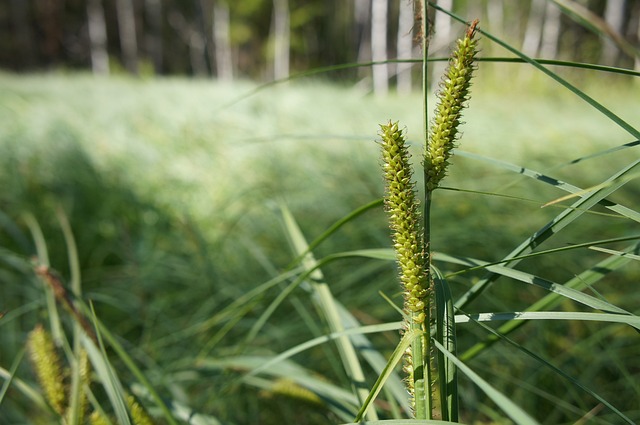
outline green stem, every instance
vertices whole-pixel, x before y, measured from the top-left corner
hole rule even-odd
[[[429,330],[431,303],[431,294],[425,299],[424,316],[424,322],[420,326],[424,332],[418,340],[421,341],[414,345],[412,351],[414,366],[415,406],[415,419],[432,419],[432,406],[433,394],[430,358],[431,347]],[[424,145],[426,151],[429,140],[428,69],[429,34],[430,30],[429,24],[428,3],[424,2],[421,9],[422,29],[422,46],[423,54],[422,67],[423,111]],[[425,198],[423,220],[423,230],[424,234],[423,245],[423,253],[427,279],[430,281],[430,217],[431,191],[427,189],[425,183]],[[418,325],[412,320],[413,326]]]

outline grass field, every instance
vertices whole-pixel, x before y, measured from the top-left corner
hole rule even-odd
[[[226,85],[206,80],[113,78],[105,81],[85,74],[0,75],[0,311],[0,367],[31,388],[38,388],[23,350],[27,332],[51,319],[42,285],[34,275],[30,257],[44,252],[33,240],[40,227],[50,263],[67,282],[73,280],[74,268],[61,222],[68,218],[75,239],[84,300],[92,300],[97,314],[174,410],[193,409],[200,423],[344,423],[351,413],[350,384],[334,345],[326,343],[293,356],[288,371],[245,376],[247,372],[274,355],[326,333],[328,328],[304,286],[293,291],[259,329],[261,316],[290,280],[285,279],[262,292],[251,292],[284,273],[296,256],[290,245],[296,237],[281,216],[289,210],[309,242],[352,211],[383,196],[377,125],[399,119],[413,144],[415,165],[419,165],[422,132],[421,95],[376,97],[349,87],[304,79],[261,89],[249,81]],[[613,150],[636,139],[572,94],[547,80],[509,73],[498,83],[481,70],[473,88],[459,151],[433,206],[433,251],[496,262],[575,200],[539,208],[566,193],[482,158],[488,158],[535,170],[585,189],[597,185],[638,158],[637,146]],[[576,321],[536,321],[510,335],[513,339],[602,396],[633,421],[640,421],[640,370],[637,365],[638,335],[630,326]],[[516,348],[502,341],[467,362],[541,423],[622,423],[605,404]],[[380,294],[401,303],[394,262],[351,257],[328,264],[321,269],[332,293],[363,325],[400,321],[400,315]],[[381,206],[346,224],[313,251],[317,259],[348,250],[390,247],[389,229]],[[597,206],[541,247],[547,249],[639,234],[638,223]],[[527,259],[518,269],[563,284],[606,258],[609,254],[585,248]],[[640,127],[637,102],[640,86],[605,78],[577,76],[582,88],[636,128]],[[638,314],[640,268],[636,256],[584,292]],[[469,307],[470,312],[520,312],[545,295],[545,290],[502,278]],[[1,391],[0,423],[47,423],[51,411],[33,409],[25,392],[11,386]],[[462,420],[467,423],[508,423],[497,404],[487,399],[469,381],[461,380]],[[120,378],[155,415],[159,413],[121,357],[108,350]],[[640,187],[635,174],[607,199],[636,210]],[[458,330],[460,353],[486,337],[486,331],[468,324]],[[482,270],[449,277],[455,299],[483,276]],[[370,336],[376,349],[388,358],[400,338],[392,331]],[[326,393],[292,378],[299,374],[333,385]],[[591,311],[567,299],[553,310]],[[386,397],[380,409],[393,418],[396,407]],[[631,241],[603,244],[605,248],[622,251]],[[456,272],[462,267],[442,262],[443,272]],[[368,386],[376,380],[377,373],[366,367]],[[96,398],[109,408],[103,391],[96,389]]]

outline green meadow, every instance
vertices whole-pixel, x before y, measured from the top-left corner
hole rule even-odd
[[[79,289],[88,309],[82,314],[98,329],[103,355],[116,377],[95,370],[92,404],[119,418],[108,384],[116,381],[162,423],[227,424],[318,424],[351,422],[360,407],[341,353],[333,339],[303,346],[334,331],[315,283],[323,282],[334,303],[361,326],[373,326],[366,349],[387,360],[401,339],[393,323],[400,321],[402,300],[387,219],[380,201],[384,193],[378,125],[397,120],[409,139],[415,169],[420,170],[423,126],[421,93],[376,97],[353,86],[306,78],[265,86],[243,81],[227,84],[203,79],[114,77],[109,79],[71,73],[17,75],[5,73],[0,74],[0,374],[0,424],[53,422],[57,415],[46,405],[25,350],[26,335],[38,324],[61,324],[66,343],[63,364],[73,364],[74,316],[55,302],[35,263],[52,267],[66,287]],[[638,250],[638,139],[564,87],[520,64],[480,64],[463,121],[462,136],[446,177],[433,196],[431,247],[435,264],[447,278],[455,301],[487,274],[486,265],[452,261],[448,256],[495,263],[564,212],[575,212],[576,218],[537,242],[532,255],[515,267],[533,281],[567,284],[593,299],[637,315],[640,302]],[[492,332],[474,322],[457,325],[458,356],[490,385],[542,424],[612,424],[640,422],[637,316],[635,324],[581,320],[530,320],[495,343],[474,351]],[[503,275],[464,308],[466,314],[522,312],[550,294],[558,298],[540,310],[570,313],[612,312]],[[639,128],[640,85],[591,70],[572,70],[565,77],[632,127]],[[460,422],[471,424],[510,424],[500,402],[490,398],[470,379],[460,376]],[[374,404],[380,419],[407,418],[406,408],[389,383]],[[367,392],[381,372],[360,352]],[[593,206],[576,206],[577,200],[612,188],[605,201]],[[561,182],[586,190],[568,199]],[[321,266],[306,279],[297,280],[309,267],[307,261]],[[416,171],[416,190],[422,191],[422,173]],[[297,261],[311,243],[313,256]],[[507,322],[488,322],[483,325],[495,329]],[[608,207],[616,204],[627,208],[625,214]],[[276,361],[277,354],[300,348]],[[364,255],[340,254],[369,249]]]

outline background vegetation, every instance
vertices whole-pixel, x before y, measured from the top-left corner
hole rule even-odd
[[[247,81],[228,82],[175,78],[141,79],[123,75],[97,80],[92,75],[55,73],[22,75],[4,73],[0,75],[0,305],[0,377],[0,423],[50,423],[56,416],[33,401],[43,399],[24,351],[26,336],[38,323],[52,323],[43,282],[33,273],[32,257],[43,254],[40,239],[46,243],[49,264],[68,282],[74,278],[73,259],[78,259],[84,300],[91,301],[98,316],[169,406],[176,419],[196,423],[342,423],[351,421],[358,406],[334,343],[324,343],[301,352],[259,374],[248,373],[283,352],[329,332],[327,323],[304,285],[290,293],[263,324],[263,315],[300,270],[289,268],[297,255],[288,210],[309,242],[352,211],[382,197],[383,187],[376,133],[379,123],[398,118],[406,126],[418,166],[422,128],[421,96],[417,93],[371,97],[363,87],[306,78],[264,87]],[[522,175],[522,166],[586,189],[598,184],[637,159],[637,140],[568,91],[523,64],[480,64],[465,119],[464,136],[449,174],[433,203],[434,251],[497,262],[567,206],[540,206],[566,193]],[[601,395],[634,422],[640,421],[636,332],[628,325],[564,321],[532,321],[509,337]],[[466,363],[541,423],[620,423],[620,418],[602,403],[521,350],[501,341]],[[321,269],[334,297],[365,326],[393,323],[401,317],[383,296],[401,304],[393,261],[353,258],[329,263]],[[604,245],[618,251],[637,241],[638,224],[597,206],[544,245],[544,249],[625,237],[632,239]],[[638,84],[598,70],[562,70],[564,75],[637,129]],[[313,250],[316,258],[350,250],[390,247],[389,228],[380,206],[349,222]],[[524,260],[517,268],[557,282],[566,282],[611,255],[585,247]],[[521,311],[547,294],[540,289],[502,278],[474,303],[468,313]],[[584,291],[636,314],[639,303],[637,256]],[[509,423],[500,408],[468,381],[460,379],[463,423]],[[113,345],[106,350],[119,378],[161,422],[163,414]],[[458,327],[460,353],[487,337],[485,329],[469,324]],[[635,175],[608,199],[634,209],[639,191]],[[400,337],[394,330],[370,335],[375,350],[388,359]],[[457,298],[485,274],[482,270],[448,277]],[[403,416],[388,393],[376,405],[383,418]],[[95,402],[111,413],[105,390],[94,383]],[[69,221],[78,251],[70,249],[62,228]],[[566,299],[555,310],[586,311],[584,307]],[[438,262],[444,273],[460,272],[460,266]],[[515,172],[477,156],[515,164]],[[378,374],[366,366],[367,388]],[[64,329],[71,334],[71,319],[63,318]]]

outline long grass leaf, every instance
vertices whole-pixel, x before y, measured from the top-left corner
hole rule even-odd
[[[32,213],[23,213],[23,219],[29,229],[35,245],[38,263],[48,267],[50,263],[46,239],[36,218]],[[61,345],[64,338],[60,317],[54,295],[51,289],[47,286],[45,289],[46,302],[52,336],[57,345]]]
[[[593,12],[587,7],[575,1],[559,0],[550,0],[558,6],[571,18],[583,26],[592,30],[597,35],[608,38],[614,42],[621,50],[631,57],[640,57],[640,51],[637,47],[625,40],[624,36],[618,32],[604,19]]]
[[[124,425],[129,425],[131,424],[126,404],[126,394],[118,377],[108,359],[104,346],[101,341],[101,336],[100,331],[96,332],[100,346],[99,348],[91,338],[84,336],[82,341],[90,360],[96,375],[100,381],[109,399],[118,423]]]
[[[316,261],[298,225],[290,211],[285,205],[281,203],[280,207],[286,233],[290,240],[294,254],[298,257],[302,256],[301,263],[305,269],[312,270],[310,283],[312,299],[327,322],[332,332],[340,332],[345,329],[338,313],[334,298],[328,286],[324,281],[324,276],[319,268],[313,268]],[[342,336],[335,340],[345,371],[351,382],[354,392],[362,403],[366,395],[366,391],[363,387],[365,383],[365,377],[354,347],[348,337]],[[374,420],[378,419],[375,410],[371,410],[368,414],[369,419]]]
[[[498,275],[509,277],[516,280],[542,288],[546,290],[573,300],[589,307],[603,311],[620,314],[632,314],[627,311],[603,300],[588,295],[566,286],[561,285],[551,281],[532,274],[504,266],[496,265],[486,265],[487,270]],[[445,254],[435,253],[433,258],[443,261],[472,266],[478,266],[485,265],[483,261],[467,258],[450,256]]]
[[[23,394],[27,399],[41,410],[50,412],[52,415],[56,415],[56,413],[47,402],[42,395],[42,393],[28,384],[26,382],[15,376],[16,368],[20,365],[20,360],[24,354],[24,349],[23,349],[12,365],[11,370],[7,370],[1,367],[0,368],[0,377],[5,381],[3,385],[2,392],[3,396],[0,400],[0,404],[4,398],[4,395],[11,385],[16,391],[17,391]]]
[[[357,423],[361,421],[369,408],[381,390],[384,384],[404,355],[406,351],[411,345],[415,338],[421,337],[422,332],[414,329],[412,330],[407,330],[393,352],[387,364],[376,381],[357,414],[354,421]]]
[[[82,300],[78,299],[76,302],[85,315],[91,317],[97,333],[106,341],[123,363],[136,378],[140,384],[146,388],[154,402],[162,414],[166,422],[172,425],[178,425],[169,408],[153,386],[144,374],[135,363],[131,357],[108,329],[98,318],[92,308],[86,305]],[[94,351],[92,359],[90,352],[90,357],[95,368],[93,360],[95,358],[102,369],[106,369],[105,361],[109,359],[99,357],[100,352],[96,353],[96,349],[95,344],[83,343],[87,351],[91,346]],[[87,336],[83,341],[92,339]],[[118,377],[114,375],[114,380]]]
[[[594,321],[625,324],[640,330],[640,316],[600,313],[572,312],[558,312],[554,311],[534,312],[525,312],[501,313],[484,313],[464,315],[456,315],[455,319],[456,323],[461,324],[473,321],[485,322],[519,320],[565,320]]]
[[[485,37],[511,52],[547,75],[567,89],[579,97],[637,139],[640,139],[640,131],[631,125],[600,103],[573,85],[556,73],[545,67],[540,63],[534,59],[526,55],[517,49],[488,32],[478,28],[478,31]],[[459,22],[466,23],[464,19],[445,9],[432,2],[428,2],[432,7],[450,16]]]
[[[497,390],[465,364],[457,358],[442,345],[438,341],[434,341],[434,346],[446,356],[451,361],[457,366],[459,370],[463,373],[487,395],[502,410],[518,425],[538,425],[538,422],[521,408],[514,403],[506,396]]]
[[[578,290],[593,285],[612,272],[622,267],[629,262],[629,258],[620,256],[610,256],[597,264],[581,273],[577,276],[564,283],[565,287],[572,288]],[[559,304],[564,298],[559,295],[551,292],[528,307],[526,311],[538,311],[553,308]],[[498,340],[490,335],[486,340],[478,343],[466,350],[460,357],[464,362],[474,357],[492,344]],[[515,330],[527,322],[522,321],[512,321],[501,326],[498,330],[500,334],[505,335]],[[626,248],[625,252],[640,252],[640,244],[636,244]]]
[[[524,167],[474,153],[456,150],[455,155],[470,158],[486,162],[496,166],[522,175],[539,181],[570,193],[574,194],[582,191],[583,189],[534,170]],[[623,216],[640,223],[640,212],[631,209],[622,205],[617,204],[604,199],[598,203],[602,206]],[[576,162],[582,159],[577,159],[571,162]]]
[[[83,404],[82,399],[84,393],[80,367],[81,369],[82,346],[81,341],[82,327],[79,322],[74,322],[73,331],[73,355],[71,361],[71,388],[69,394],[70,402],[68,408],[68,421],[70,425],[81,423],[83,414],[82,409]],[[59,204],[56,209],[56,216],[63,234],[67,251],[70,273],[70,285],[71,291],[75,297],[81,297],[81,278],[80,265],[77,247],[71,226],[66,213]]]
[[[494,338],[502,340],[515,347],[548,368],[572,383],[593,397],[605,406],[610,409],[624,421],[631,425],[635,423],[614,406],[598,394],[576,379],[571,376],[562,369],[557,367],[528,349],[490,327],[482,323],[480,319],[482,315],[470,315],[466,314],[455,317],[460,319],[460,323],[473,322],[480,326],[492,335]],[[576,320],[577,317],[586,315],[593,316],[612,316],[612,318],[629,317],[627,316],[597,314],[591,313],[565,313],[569,315],[575,314],[575,318],[568,318],[568,320]],[[549,319],[558,312],[549,312]],[[530,313],[537,315],[546,313]],[[589,319],[577,319],[578,320],[591,320]],[[489,321],[493,320],[489,317]],[[566,314],[561,312],[562,315]]]
[[[634,173],[640,168],[640,160],[636,160],[631,164],[606,180],[608,181],[617,182],[600,189],[587,196],[582,197],[581,199],[572,204],[571,208],[564,211],[530,237],[523,242],[504,258],[503,261],[507,261],[506,266],[513,266],[519,262],[519,260],[513,260],[514,258],[531,252],[544,242],[551,238],[565,227],[580,217],[585,212],[620,188],[625,182],[623,176]],[[491,274],[480,281],[458,299],[455,306],[462,309],[471,302],[499,276],[497,274]]]
[[[396,331],[402,328],[402,322],[390,322],[392,323],[363,326],[352,328],[338,332],[333,332],[329,334],[314,338],[287,350],[265,362],[249,372],[247,376],[257,375],[268,370],[274,365],[304,351],[327,342],[346,336],[357,335],[362,335],[370,333],[375,333],[392,331]]]
[[[434,280],[436,308],[436,316],[435,321],[436,333],[435,337],[447,350],[455,355],[456,351],[456,323],[454,315],[453,301],[450,289],[447,281],[440,271],[432,265],[431,268]],[[442,353],[438,352],[437,359],[442,410],[442,420],[458,421],[458,398],[457,369],[455,365],[446,357]]]

